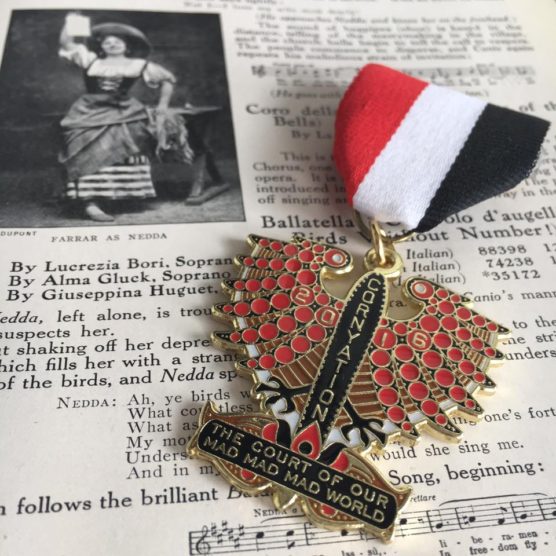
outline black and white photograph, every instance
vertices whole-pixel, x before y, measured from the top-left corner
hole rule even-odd
[[[11,17],[0,69],[0,204],[0,227],[53,227],[243,221],[244,217],[220,19],[219,14],[81,10],[14,10]]]

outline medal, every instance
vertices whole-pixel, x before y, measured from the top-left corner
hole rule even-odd
[[[394,439],[412,444],[426,431],[448,440],[458,440],[462,433],[451,417],[456,413],[468,419],[479,419],[483,411],[475,394],[494,389],[489,369],[504,358],[496,345],[510,330],[475,311],[469,299],[421,276],[407,277],[402,284],[402,299],[414,312],[403,320],[389,311],[389,300],[404,267],[394,245],[414,231],[427,231],[451,214],[516,185],[531,172],[547,128],[545,121],[497,107],[449,90],[430,85],[387,68],[371,65],[363,69],[346,93],[337,113],[334,156],[362,231],[372,244],[365,258],[366,271],[343,297],[331,294],[325,281],[352,271],[353,257],[343,249],[294,236],[289,242],[252,235],[247,239],[252,252],[236,259],[240,275],[222,284],[231,301],[213,307],[215,316],[231,325],[234,331],[214,332],[213,339],[218,346],[240,353],[235,369],[253,383],[252,396],[261,404],[258,414],[220,414],[213,402],[204,406],[197,430],[188,447],[189,455],[209,460],[227,480],[242,491],[253,495],[269,489],[278,510],[297,504],[316,526],[344,530],[361,528],[387,542],[393,535],[398,514],[409,498],[410,488],[393,488],[367,456],[371,450],[381,450]],[[391,238],[377,222],[400,222],[408,232]]]

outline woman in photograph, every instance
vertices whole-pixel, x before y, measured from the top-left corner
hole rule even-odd
[[[95,221],[105,222],[112,221],[113,217],[105,212],[107,201],[129,199],[145,199],[155,197],[150,168],[149,155],[153,150],[154,136],[159,127],[156,120],[160,114],[167,114],[175,82],[174,75],[161,66],[147,59],[151,49],[149,41],[141,31],[131,26],[118,23],[106,23],[93,26],[84,43],[69,34],[67,19],[60,37],[60,56],[82,69],[86,91],[71,107],[61,122],[65,144],[60,159],[67,171],[66,197],[80,203],[87,217]],[[129,94],[131,87],[140,78],[150,87],[159,89],[158,105],[150,115],[143,104]]]

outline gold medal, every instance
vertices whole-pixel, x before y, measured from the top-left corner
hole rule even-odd
[[[295,236],[288,242],[250,235],[250,255],[237,257],[238,277],[222,284],[231,301],[214,307],[214,314],[235,330],[213,333],[215,344],[242,354],[236,365],[239,374],[253,382],[252,395],[260,404],[259,414],[220,414],[212,403],[204,408],[197,431],[188,447],[190,455],[207,459],[237,488],[249,494],[270,490],[278,510],[297,503],[313,524],[332,529],[363,529],[387,542],[393,535],[397,516],[409,498],[410,488],[394,488],[371,463],[368,453],[384,449],[391,440],[414,444],[423,431],[457,442],[463,433],[451,418],[457,413],[468,420],[479,419],[484,411],[474,395],[495,389],[489,369],[504,358],[497,345],[510,331],[475,311],[469,298],[418,275],[400,281],[403,263],[394,246],[414,232],[427,231],[456,212],[516,185],[532,168],[548,125],[545,121],[432,85],[378,65],[365,66],[348,90],[337,111],[334,157],[361,232],[372,244],[365,258],[366,271],[343,297],[333,293],[326,280],[351,272],[352,256],[343,249]],[[398,222],[410,232],[396,237],[388,236],[377,222]],[[397,292],[408,314],[401,315],[389,307]]]
[[[479,418],[483,410],[474,397],[476,391],[495,388],[488,374],[490,364],[504,358],[495,345],[509,330],[473,311],[470,300],[422,277],[409,277],[401,287],[407,304],[415,308],[415,315],[405,320],[392,317],[388,310],[391,286],[399,278],[403,263],[392,246],[375,225],[376,236],[381,238],[366,256],[368,271],[354,283],[345,299],[334,296],[326,289],[326,279],[350,272],[353,258],[345,250],[293,236],[291,243],[250,235],[251,254],[235,259],[240,268],[238,278],[222,284],[231,301],[214,307],[214,315],[232,325],[235,331],[213,333],[215,344],[238,352],[244,357],[235,364],[239,374],[253,382],[252,396],[260,402],[260,414],[220,414],[212,403],[205,405],[197,431],[189,446],[189,454],[209,460],[235,487],[251,495],[270,488],[276,508],[284,509],[297,502],[313,524],[333,529],[363,529],[386,541],[393,536],[396,518],[411,493],[409,488],[394,489],[365,456],[372,450],[381,450],[394,439],[414,444],[423,430],[456,441],[462,433],[449,417],[457,412],[468,419]]]

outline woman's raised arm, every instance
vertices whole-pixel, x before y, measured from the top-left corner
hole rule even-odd
[[[68,34],[67,27],[67,16],[61,31],[59,39],[60,47],[66,50],[70,50],[76,44],[73,37]]]

